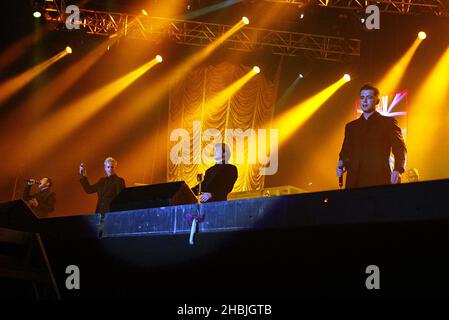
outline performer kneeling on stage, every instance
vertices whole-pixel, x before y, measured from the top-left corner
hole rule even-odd
[[[214,146],[214,157],[216,164],[208,169],[206,171],[204,179],[201,185],[201,194],[200,201],[204,202],[223,201],[227,200],[227,196],[232,190],[237,179],[238,175],[237,167],[231,164],[227,163],[230,158],[230,148],[224,143],[219,143]],[[198,185],[191,189],[196,195],[199,190],[199,185]]]
[[[348,123],[345,128],[345,135],[339,158],[337,169],[337,175],[340,179],[345,171],[347,171],[346,188],[393,184],[400,183],[400,176],[405,170],[406,148],[402,134],[396,119],[379,114],[376,110],[376,105],[380,102],[378,89],[370,85],[366,84],[360,90],[360,103],[363,113],[358,119]],[[391,150],[394,155],[394,168],[392,172],[389,163]]]
[[[55,193],[51,191],[52,183],[52,179],[45,177],[38,181],[33,179],[27,180],[27,184],[24,189],[23,194],[23,198],[33,210],[39,218],[43,218],[48,217],[48,214],[54,211],[55,207],[56,200]],[[39,192],[35,193],[31,195],[30,193],[31,189],[34,184],[38,184]]]
[[[93,185],[90,184],[87,178],[87,172],[85,167],[83,163],[80,164],[79,172],[81,176],[80,182],[85,192],[89,194],[97,192],[98,198],[96,209],[96,213],[106,213],[110,211],[110,205],[113,199],[119,194],[121,190],[125,188],[125,180],[122,178],[117,176],[115,170],[117,165],[117,161],[111,157],[107,157],[104,162],[104,168],[107,175],[106,177],[103,177]]]

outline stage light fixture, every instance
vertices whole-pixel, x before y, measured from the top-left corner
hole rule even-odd
[[[425,32],[423,31],[422,31],[418,33],[418,37],[422,40],[426,39],[427,36]]]
[[[304,76],[301,72],[298,76],[298,78],[303,79],[304,77]]]
[[[242,22],[246,25],[250,24],[249,23],[249,19],[246,17],[242,17]]]
[[[141,11],[144,16],[148,16],[148,14],[146,10],[145,9],[141,9],[143,10]]]
[[[44,11],[44,1],[40,0],[32,0],[27,2],[31,2],[32,9],[33,15],[36,18],[40,18],[42,15]]]
[[[304,19],[305,15],[304,13],[300,13],[300,17],[299,15],[300,19]]]
[[[71,47],[69,46],[67,46],[66,49],[65,49],[68,54],[71,54],[73,52]]]
[[[361,20],[360,20],[362,24],[364,24],[366,20],[364,19],[366,18],[361,18]]]
[[[260,69],[258,66],[254,66],[253,69],[253,70],[256,74],[260,73],[261,70]]]
[[[349,82],[351,80],[351,76],[348,74],[344,74],[344,76],[343,77],[346,82]]]
[[[161,63],[163,60],[162,56],[161,55],[157,55],[156,58],[157,62]]]

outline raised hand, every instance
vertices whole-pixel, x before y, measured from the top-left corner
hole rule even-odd
[[[81,163],[79,169],[79,174],[85,177],[86,175],[87,177],[87,171],[84,165],[84,163]]]

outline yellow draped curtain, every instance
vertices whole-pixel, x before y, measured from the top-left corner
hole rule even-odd
[[[201,154],[206,145],[212,146],[211,141],[205,141],[204,132],[208,129],[216,129],[220,132],[224,142],[230,143],[226,140],[225,129],[240,130],[254,129],[257,134],[258,129],[267,129],[273,117],[276,98],[277,85],[272,81],[266,79],[262,73],[255,76],[233,94],[229,93],[223,100],[224,90],[248,73],[252,68],[225,62],[215,65],[210,65],[193,70],[181,81],[172,85],[170,89],[168,122],[169,134],[175,130],[183,129],[188,132],[190,153],[188,160],[177,164],[170,159],[170,152],[175,145],[179,144],[180,140],[173,141],[169,140],[168,145],[167,168],[167,181],[179,181],[184,180],[191,188],[197,184],[196,177],[198,173],[204,173],[214,162],[203,161]],[[245,138],[244,163],[237,163],[235,144],[231,154],[230,162],[238,167],[238,178],[234,187],[233,192],[263,189],[264,183],[264,176],[260,174],[261,165],[258,160],[255,164],[248,163],[248,142]],[[201,139],[200,148],[194,148],[194,142]],[[194,122],[201,125],[201,130],[194,130]]]

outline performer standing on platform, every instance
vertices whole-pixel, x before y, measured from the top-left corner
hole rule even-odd
[[[122,178],[117,176],[115,170],[116,170],[117,162],[113,157],[107,157],[104,162],[104,168],[107,175],[108,176],[100,178],[100,180],[93,185],[90,184],[87,178],[87,172],[85,167],[83,163],[80,164],[79,172],[81,176],[80,182],[85,192],[89,194],[97,192],[98,198],[96,209],[96,213],[106,213],[110,211],[110,205],[113,199],[119,194],[121,190],[125,188],[125,180]]]
[[[43,218],[48,217],[48,214],[54,211],[55,207],[56,200],[55,193],[51,191],[52,183],[52,179],[45,177],[39,181],[32,179],[27,180],[27,184],[24,189],[23,194],[23,198],[33,210],[39,218]],[[39,192],[31,195],[30,193],[31,189],[34,184],[38,184]]]
[[[202,193],[200,199],[201,202],[223,201],[227,200],[227,196],[232,190],[238,176],[237,167],[228,163],[230,156],[230,148],[224,143],[219,143],[214,146],[214,157],[216,164],[208,169],[206,171],[204,179],[201,185],[201,189]],[[198,192],[198,185],[191,189],[196,195]]]
[[[405,171],[406,147],[399,127],[396,119],[389,117],[383,116],[376,111],[376,106],[380,101],[378,88],[365,84],[360,90],[360,103],[363,113],[358,119],[346,124],[344,141],[339,155],[339,159],[337,169],[337,175],[340,179],[345,171],[347,171],[346,184],[346,188],[349,188],[400,183],[400,175]],[[394,155],[394,168],[392,173],[391,171],[389,161],[391,150]]]

